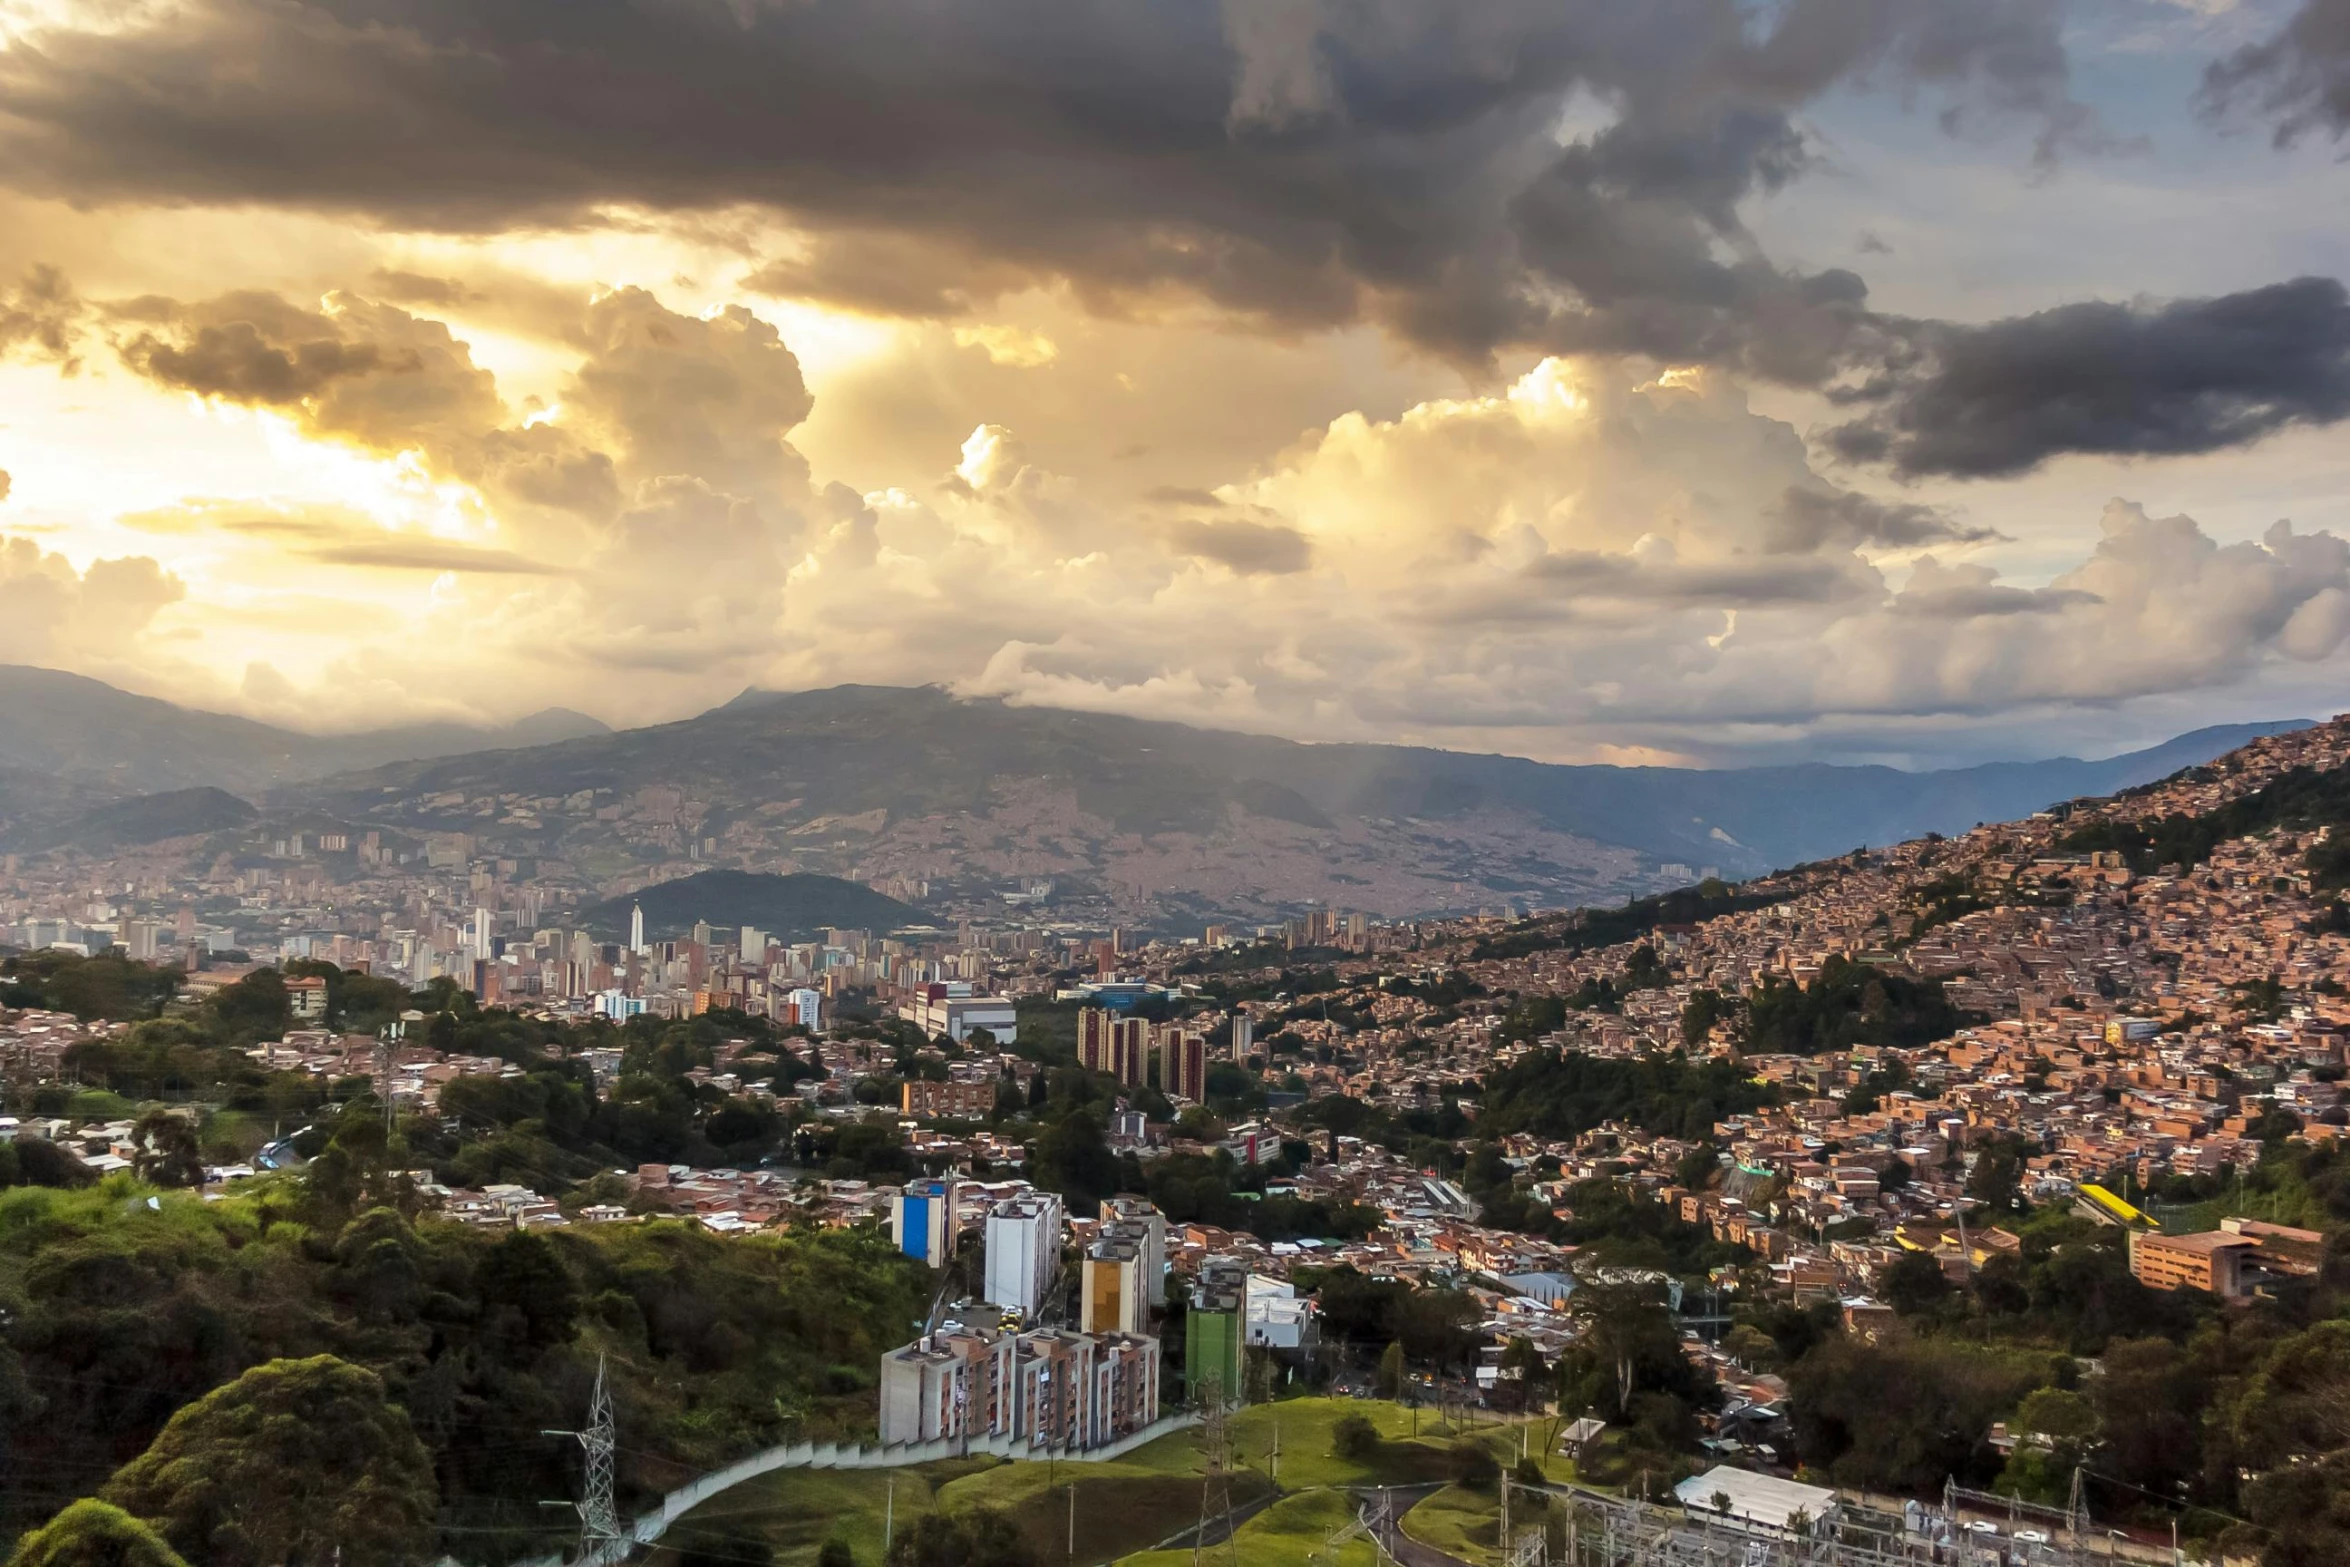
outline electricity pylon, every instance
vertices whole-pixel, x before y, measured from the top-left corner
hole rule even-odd
[[[1194,1536],[1192,1567],[1203,1567],[1211,1560],[1220,1559],[1239,1567],[1231,1515],[1232,1507],[1226,1440],[1225,1409],[1219,1393],[1208,1398],[1204,1405],[1203,1443],[1206,1463],[1199,1520]],[[1212,1521],[1224,1527],[1224,1539],[1214,1548],[1207,1543],[1207,1536]]]
[[[617,1517],[614,1490],[615,1421],[607,1385],[604,1358],[600,1356],[587,1427],[577,1431],[547,1430],[544,1435],[573,1437],[580,1442],[585,1456],[582,1498],[575,1506],[582,1523],[580,1562],[598,1567],[617,1562],[624,1555],[627,1541]]]

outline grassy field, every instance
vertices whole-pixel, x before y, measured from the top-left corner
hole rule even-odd
[[[1480,1567],[1497,1561],[1498,1494],[1447,1486],[1410,1509],[1400,1522],[1407,1536]]]
[[[859,1563],[878,1563],[882,1558],[886,1511],[901,1525],[936,1505],[936,1490],[983,1460],[886,1470],[787,1470],[759,1477],[710,1500],[678,1521],[663,1538],[664,1555],[714,1538],[722,1531],[745,1525],[766,1538],[775,1549],[777,1562],[787,1567],[811,1564],[827,1540],[837,1537],[849,1543]]]
[[[1317,1489],[1284,1498],[1242,1526],[1235,1536],[1239,1560],[1249,1567],[1307,1567],[1326,1540],[1353,1521],[1353,1508],[1344,1492]],[[1119,1567],[1189,1567],[1191,1552],[1187,1550],[1148,1552],[1126,1558]],[[1334,1556],[1335,1567],[1376,1567],[1377,1554],[1369,1539],[1356,1539],[1345,1546]]]
[[[1404,1532],[1412,1538],[1480,1567],[1499,1562],[1499,1489],[1476,1491],[1449,1485],[1412,1507],[1399,1522]],[[1513,1502],[1513,1532],[1520,1532],[1547,1516],[1547,1504],[1521,1494]],[[1574,1479],[1573,1463],[1556,1456],[1540,1460],[1547,1479],[1562,1483]],[[1518,1452],[1513,1445],[1505,1449],[1497,1442],[1496,1453],[1507,1464],[1514,1464]]]
[[[749,1527],[772,1543],[777,1567],[810,1567],[827,1539],[845,1540],[862,1567],[880,1563],[888,1508],[900,1526],[932,1508],[993,1507],[1010,1517],[1051,1567],[1069,1563],[1070,1489],[1075,1487],[1077,1567],[1123,1560],[1156,1567],[1150,1548],[1196,1522],[1204,1464],[1197,1431],[1172,1434],[1111,1462],[1074,1464],[977,1458],[893,1470],[779,1470],[716,1497],[679,1522],[664,1543],[681,1548],[726,1528]],[[1241,1410],[1227,1424],[1234,1460],[1233,1500],[1241,1504],[1272,1490],[1272,1452],[1278,1432],[1280,1489],[1292,1494],[1242,1528],[1243,1561],[1280,1564],[1303,1557],[1351,1516],[1343,1487],[1416,1484],[1444,1479],[1455,1431],[1440,1426],[1433,1412],[1369,1400],[1306,1398]],[[1360,1461],[1334,1455],[1334,1426],[1350,1413],[1369,1418],[1384,1440]],[[1514,1460],[1519,1446],[1514,1426],[1486,1425],[1476,1431],[1506,1463]],[[1254,1540],[1266,1555],[1249,1554]]]
[[[1036,1548],[1040,1562],[1100,1563],[1116,1560],[1172,1537],[1197,1523],[1202,1486],[1197,1474],[1170,1467],[1139,1466],[1122,1460],[1096,1464],[1009,1463],[953,1481],[940,1490],[939,1504],[951,1508],[985,1505],[1006,1513]],[[1264,1495],[1271,1487],[1261,1476],[1243,1473],[1232,1479],[1232,1499],[1237,1505]],[[1071,1493],[1074,1489],[1075,1553],[1070,1555]]]
[[[1415,1411],[1398,1404],[1342,1398],[1300,1398],[1240,1410],[1228,1420],[1228,1437],[1236,1465],[1272,1475],[1275,1443],[1279,1443],[1278,1480],[1283,1490],[1298,1491],[1324,1486],[1409,1485],[1444,1478],[1447,1449],[1460,1431],[1440,1425],[1433,1411]],[[1195,1475],[1202,1471],[1197,1433],[1184,1431],[1128,1454],[1120,1463],[1167,1473]],[[1383,1439],[1375,1452],[1359,1460],[1342,1459],[1334,1453],[1336,1423],[1350,1414],[1369,1419]],[[1473,1428],[1499,1449],[1505,1441],[1515,1457],[1517,1427],[1487,1424]],[[1534,1445],[1541,1446],[1540,1427]]]
[[[1006,1514],[1036,1548],[1040,1562],[1068,1563],[1070,1488],[1076,1488],[1076,1561],[1081,1567],[1108,1562],[1154,1546],[1196,1522],[1201,1480],[1175,1465],[1139,1468],[1129,1463],[1070,1464],[976,1459],[885,1470],[785,1470],[764,1476],[715,1497],[679,1521],[665,1538],[664,1547],[683,1548],[734,1527],[749,1526],[773,1546],[777,1567],[810,1567],[828,1539],[846,1541],[860,1565],[881,1562],[888,1509],[899,1529],[932,1508],[992,1507]],[[1270,1485],[1259,1475],[1241,1474],[1232,1483],[1235,1504],[1263,1495]]]

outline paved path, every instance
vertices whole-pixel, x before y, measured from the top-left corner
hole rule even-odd
[[[1226,1518],[1213,1520],[1204,1525],[1196,1524],[1148,1548],[1153,1551],[1191,1550],[1196,1544],[1210,1547],[1224,1543],[1243,1524],[1290,1493],[1269,1491],[1234,1506]]]
[[[1408,1536],[1400,1527],[1402,1517],[1417,1503],[1445,1487],[1441,1482],[1407,1487],[1371,1488],[1355,1492],[1358,1505],[1375,1508],[1383,1495],[1389,1500],[1387,1527],[1379,1534],[1379,1543],[1401,1567],[1471,1567],[1460,1559]]]

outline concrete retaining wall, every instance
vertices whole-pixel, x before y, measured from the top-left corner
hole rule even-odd
[[[1024,1437],[995,1436],[968,1440],[940,1439],[922,1443],[874,1446],[827,1443],[793,1443],[771,1448],[701,1477],[668,1494],[659,1507],[637,1518],[629,1534],[638,1545],[657,1541],[675,1521],[699,1505],[744,1482],[778,1470],[797,1468],[839,1468],[872,1469],[909,1466],[969,1455],[1043,1459],[1048,1453]],[[1055,1454],[1063,1462],[1098,1462],[1114,1459],[1167,1435],[1197,1425],[1198,1415],[1185,1413],[1168,1416],[1117,1441],[1086,1450]]]

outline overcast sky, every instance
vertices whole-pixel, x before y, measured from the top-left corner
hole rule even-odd
[[[2350,0],[808,0],[0,0],[0,657],[312,729],[572,706],[624,725],[684,716],[753,686],[906,683],[1313,738],[1388,739],[1564,760],[1891,760],[1909,765],[2121,749],[2206,723],[2350,709]]]

